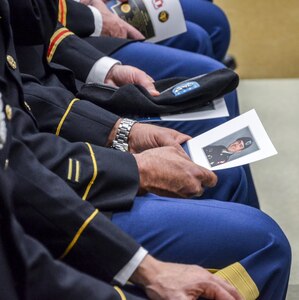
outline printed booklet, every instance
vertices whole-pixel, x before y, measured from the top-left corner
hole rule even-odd
[[[108,5],[111,10],[121,18],[136,28],[146,37],[147,41],[155,43],[186,31],[186,26],[184,17],[179,0],[128,0],[128,2],[123,3],[113,0],[108,2]]]

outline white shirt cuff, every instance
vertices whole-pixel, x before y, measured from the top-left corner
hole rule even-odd
[[[121,64],[120,61],[116,60],[112,58],[106,56],[101,58],[94,64],[89,73],[86,80],[86,83],[98,83],[102,84],[111,68],[116,64]]]
[[[100,36],[102,31],[103,21],[102,16],[99,10],[92,6],[88,5],[88,6],[91,10],[94,18],[94,23],[95,29],[91,36]]]
[[[116,282],[121,285],[125,285],[134,272],[148,253],[144,248],[140,247],[139,249],[129,262],[117,273],[113,279]]]
[[[88,5],[89,9],[90,8],[94,18],[94,25],[95,29],[91,36],[100,36],[102,30],[103,22],[102,16],[98,9],[95,8],[95,7]],[[80,2],[80,0],[74,0],[72,1],[79,2]]]

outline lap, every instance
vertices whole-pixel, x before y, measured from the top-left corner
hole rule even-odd
[[[186,32],[183,33],[170,38],[158,43],[161,45],[173,48],[187,51],[195,53],[200,54],[213,58],[215,58],[215,56],[211,38],[207,31],[199,25],[187,20],[186,23]]]
[[[221,268],[244,258],[265,244],[265,230],[272,230],[276,228],[275,223],[269,218],[258,210],[243,205],[210,200],[191,200],[164,198],[151,194],[141,197],[137,197],[131,212],[118,213],[113,215],[112,221],[133,237],[156,257],[163,260],[201,265],[207,268]]]
[[[161,45],[153,44],[145,42],[135,42],[127,45],[116,51],[112,55],[112,57],[119,60],[124,64],[132,65],[141,69],[146,72],[156,80],[170,77],[181,76],[192,77],[214,71],[225,67],[224,65],[213,59],[202,55],[183,50],[171,48]]]

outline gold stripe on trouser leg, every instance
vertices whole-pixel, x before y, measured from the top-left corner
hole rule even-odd
[[[259,291],[255,283],[250,276],[244,267],[238,262],[216,272],[215,275],[224,279],[236,288],[241,295],[245,300],[253,300],[257,299],[259,295]]]

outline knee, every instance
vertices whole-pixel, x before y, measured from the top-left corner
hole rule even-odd
[[[212,42],[210,36],[206,30],[205,30],[200,26],[196,24],[186,20],[186,24],[187,30],[184,34],[185,38],[188,42],[188,45],[187,43],[189,49],[185,49],[192,52],[206,55],[212,57],[214,56]]]
[[[268,259],[272,261],[271,265],[273,272],[289,272],[291,264],[291,259],[292,255],[291,252],[291,248],[288,240],[284,233],[277,223],[271,218],[265,214],[259,211],[257,211],[259,215],[259,220],[256,224],[256,229],[255,227],[256,235],[256,241],[259,245],[261,253],[264,253],[264,259],[267,260]]]

